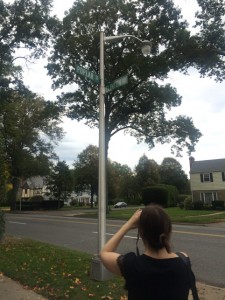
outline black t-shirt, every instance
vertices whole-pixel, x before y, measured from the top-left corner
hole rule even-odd
[[[187,300],[189,292],[189,285],[187,269],[183,261],[178,257],[166,259],[155,259],[144,254],[138,257],[133,251],[119,257],[118,261],[121,271],[126,283],[125,287],[128,291],[128,299],[131,300]]]

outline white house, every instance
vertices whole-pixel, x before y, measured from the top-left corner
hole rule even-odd
[[[207,205],[210,205],[212,201],[219,200],[225,200],[225,159],[217,159],[197,161],[192,157],[190,157],[190,182],[192,197],[193,201],[200,201]]]

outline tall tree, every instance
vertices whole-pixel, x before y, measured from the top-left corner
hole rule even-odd
[[[146,187],[152,185],[157,184],[160,182],[159,167],[157,163],[154,160],[148,159],[146,155],[143,155],[139,160],[138,164],[135,168],[137,182],[138,182],[140,191],[143,187]]]
[[[50,13],[52,0],[19,0],[12,3],[6,3],[0,0],[0,106],[0,114],[3,124],[2,130],[5,158],[8,164],[13,183],[13,188],[11,202],[11,208],[15,209],[16,199],[21,177],[32,175],[38,171],[36,167],[46,168],[48,164],[48,157],[52,155],[53,146],[45,137],[49,137],[51,141],[60,137],[61,133],[58,125],[60,121],[59,116],[59,111],[54,103],[46,102],[25,87],[22,80],[22,68],[20,67],[18,58],[22,58],[26,60],[33,58],[37,58],[44,54],[48,46],[51,35],[49,29],[52,29],[57,21],[54,18],[50,17]]]
[[[7,162],[12,179],[13,189],[11,195],[11,208],[15,210],[15,206],[21,179],[34,175],[45,175],[49,173],[50,159],[55,159],[56,157],[53,151],[53,142],[56,142],[62,135],[62,129],[58,126],[61,120],[53,102],[48,102],[26,89],[11,93],[10,101],[5,102],[1,107],[1,112],[3,116],[3,124],[2,133],[4,144],[5,157]]]
[[[73,119],[81,120],[85,119],[88,126],[98,126],[98,86],[90,80],[75,73],[75,65],[80,65],[98,74],[99,70],[99,30],[104,30],[106,35],[134,35],[143,40],[147,39],[152,41],[152,57],[144,57],[134,50],[138,45],[135,40],[125,39],[119,41],[105,42],[105,71],[106,85],[128,72],[129,76],[129,84],[121,88],[107,93],[105,97],[106,149],[111,137],[120,130],[124,130],[134,136],[139,140],[144,140],[151,148],[158,142],[162,143],[174,141],[173,150],[179,153],[186,147],[190,153],[202,134],[194,127],[191,117],[181,116],[169,120],[166,114],[168,110],[180,105],[181,99],[172,86],[163,83],[170,71],[187,72],[189,67],[196,67],[202,75],[215,76],[219,80],[224,78],[224,66],[221,48],[225,48],[223,11],[222,0],[212,1],[199,1],[199,10],[196,20],[196,25],[200,31],[194,34],[189,31],[187,22],[183,20],[179,9],[174,6],[171,0],[154,1],[141,1],[137,2],[92,0],[86,1],[79,0],[75,2],[65,17],[61,25],[57,27],[59,32],[55,38],[54,50],[48,66],[49,73],[54,80],[54,87],[58,88],[76,82],[79,86],[78,91],[62,94],[60,101],[62,105],[67,105],[67,115]],[[217,36],[217,28],[220,33],[218,41],[214,41],[212,37]],[[212,15],[215,10],[217,15]]]
[[[77,159],[74,164],[75,178],[75,182],[76,190],[79,191],[84,191],[88,189],[90,190],[91,196],[91,207],[93,207],[93,203],[94,195],[97,195],[98,191],[98,147],[91,145],[89,145],[78,155]]]
[[[108,191],[109,199],[112,199],[116,197],[118,198],[123,197],[121,198],[128,199],[129,197],[129,192],[130,186],[129,184],[131,180],[129,180],[132,176],[133,174],[131,170],[127,165],[123,165],[117,162],[109,160],[108,165],[108,171],[109,169],[108,176]]]
[[[182,167],[180,163],[175,159],[170,157],[165,157],[167,158],[164,158],[159,168],[161,183],[176,186],[179,192],[181,193],[185,193],[189,191],[189,183],[188,178],[184,171],[183,172]]]
[[[12,3],[7,3],[1,0],[0,1],[0,80],[1,94],[5,97],[5,101],[10,95],[10,91],[14,88],[18,89],[21,82],[21,78],[20,74],[21,68],[18,64],[18,58],[23,58],[24,60],[28,60],[32,58],[37,58],[44,54],[48,46],[51,35],[49,29],[53,30],[57,21],[54,18],[50,17],[50,13],[52,0],[19,0]],[[17,64],[15,67],[15,61]]]
[[[60,201],[66,201],[71,194],[73,190],[73,179],[72,172],[70,171],[68,166],[65,161],[59,161],[52,169],[49,177],[48,178],[48,188],[50,192],[54,199],[58,201],[60,208]]]

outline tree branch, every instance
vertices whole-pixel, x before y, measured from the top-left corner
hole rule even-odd
[[[117,129],[113,132],[111,133],[111,137],[121,130],[132,129],[144,135],[145,137],[145,132],[140,129],[140,128],[130,125],[129,126],[125,126]],[[152,138],[156,138],[162,136],[168,136],[166,135],[161,134],[157,134],[155,135],[150,135],[147,137]]]
[[[213,49],[212,51],[220,55],[225,56],[225,51],[217,49]]]

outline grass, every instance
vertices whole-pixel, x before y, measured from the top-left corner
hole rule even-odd
[[[181,209],[178,207],[174,207],[172,208],[167,208],[166,210],[170,217],[172,221],[172,222],[177,223],[175,222],[202,224],[214,223],[216,222],[225,221],[225,211],[200,210],[187,210]],[[125,209],[118,209],[112,210],[107,214],[107,218],[110,219],[115,219],[126,220],[135,212],[137,208],[129,208]],[[97,218],[98,213],[95,208],[95,210],[90,210],[85,213],[84,212],[81,216],[80,214],[79,217],[86,217]]]
[[[95,299],[110,300],[114,299],[121,300],[126,300],[126,292],[123,288],[123,279],[115,276],[112,280],[101,282],[94,281],[90,279],[91,256],[88,254],[51,245],[27,239],[22,239],[6,237],[0,245],[0,261],[1,271],[7,276],[18,281],[23,285],[33,290],[50,300],[63,300],[67,299],[76,300]]]

